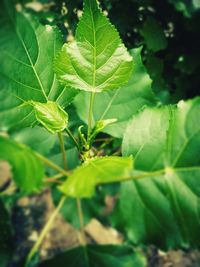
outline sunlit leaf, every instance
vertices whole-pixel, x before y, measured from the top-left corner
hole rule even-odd
[[[144,106],[151,106],[156,105],[157,101],[152,91],[151,87],[152,81],[146,71],[142,62],[141,55],[141,48],[137,48],[130,51],[133,58],[134,66],[131,78],[128,84],[121,88],[114,91],[104,92],[100,94],[95,95],[93,113],[93,125],[95,121],[110,119],[117,119],[116,122],[106,127],[103,131],[113,136],[118,137],[122,137],[126,128],[128,122],[132,117],[136,113]],[[81,92],[75,99],[74,103],[77,111],[81,119],[86,123],[88,122],[88,114],[90,99],[89,93],[85,92]]]
[[[133,161],[131,157],[127,157],[121,158],[123,157],[110,156],[112,157],[105,157],[99,158],[99,157],[89,160],[81,166],[76,169],[68,178],[64,184],[58,187],[62,192],[68,196],[73,197],[89,198],[93,196],[95,192],[96,185],[101,184],[107,183],[118,182],[126,180],[131,176],[131,172],[133,168]]]
[[[57,57],[55,63],[55,70],[59,79],[68,86],[78,89],[93,92],[100,92],[111,89],[116,89],[127,83],[131,75],[133,62],[131,57],[128,53],[121,40],[117,31],[100,9],[96,0],[85,0],[83,14],[76,30],[75,41],[64,45],[61,52]]]
[[[35,116],[38,122],[42,124],[49,132],[53,134],[61,132],[67,127],[68,123],[68,114],[55,102],[49,101],[45,103],[35,102],[36,101],[31,101],[30,103],[33,107],[34,108]]]

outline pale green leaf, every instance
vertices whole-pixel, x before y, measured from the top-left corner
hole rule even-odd
[[[37,191],[42,188],[43,183],[44,171],[44,167],[43,165],[31,149],[23,145],[17,143],[9,139],[0,136],[0,160],[4,160],[8,161],[12,168],[13,179],[18,187],[23,191],[28,193]]]
[[[132,77],[127,85],[121,88],[114,91],[104,92],[100,94],[95,95],[93,113],[93,126],[96,121],[108,119],[117,119],[116,122],[106,127],[103,131],[113,136],[118,137],[122,137],[126,128],[128,122],[132,117],[136,113],[144,106],[151,106],[155,105],[157,101],[152,91],[151,87],[152,81],[147,73],[145,68],[142,62],[141,55],[142,47],[131,50],[130,52],[133,58],[134,66],[132,73]],[[88,114],[90,99],[90,94],[86,92],[81,92],[75,99],[74,103],[78,114],[82,120],[86,123],[88,122]]]
[[[49,101],[45,103],[35,102],[36,101],[31,101],[30,103],[33,107],[34,108],[35,116],[38,122],[40,122],[50,133],[55,134],[63,131],[67,127],[68,123],[68,115],[60,106],[60,105],[55,102]]]
[[[114,246],[110,245],[104,246],[90,245],[86,247],[80,247],[64,252],[52,259],[45,261],[38,266],[41,267],[54,267],[56,266],[65,267],[66,263],[70,263],[70,267],[146,267],[146,261],[144,257],[140,252],[134,251],[131,247],[125,246]]]
[[[118,182],[128,179],[131,175],[133,167],[133,161],[131,157],[120,157],[113,156],[109,157],[99,157],[86,161],[83,165],[79,167],[71,174],[63,185],[59,186],[59,190],[68,196],[72,197],[91,198],[95,193],[95,189],[96,185],[101,184],[107,183]]]
[[[100,92],[111,89],[116,89],[127,83],[131,75],[133,62],[122,42],[117,31],[100,9],[96,0],[85,0],[83,14],[77,28],[76,32],[75,41],[64,45],[61,52],[57,57],[55,63],[55,71],[62,82],[68,86],[78,89],[93,92]]]
[[[197,122],[200,115],[200,97],[186,102],[182,101],[177,106],[172,106],[156,108],[147,108],[141,113],[134,117],[132,121],[128,127],[123,140],[123,154],[127,156],[132,154],[134,158],[135,169],[143,171],[160,171],[160,175],[152,178],[147,178],[143,180],[124,183],[121,188],[120,200],[116,214],[116,218],[117,224],[122,226],[131,241],[136,244],[141,243],[153,243],[162,248],[200,246],[199,232],[200,226],[200,183],[199,179],[200,173],[200,124]]]
[[[31,100],[39,102],[56,101],[64,108],[69,104],[76,93],[76,91],[62,85],[57,81],[56,76],[53,70],[53,61],[55,56],[61,48],[62,44],[62,40],[61,35],[57,28],[49,25],[41,25],[36,18],[22,12],[14,12],[12,1],[8,1],[4,0],[1,4],[0,15],[0,47],[1,51],[0,56],[0,100],[2,103],[0,109],[0,128],[6,130],[16,125],[30,125],[34,120],[34,114],[31,106],[19,106],[25,101]]]

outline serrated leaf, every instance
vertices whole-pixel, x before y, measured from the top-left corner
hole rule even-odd
[[[41,267],[53,267],[58,266],[62,267],[66,266],[66,263],[70,263],[70,267],[146,267],[146,261],[144,257],[141,253],[134,251],[131,247],[125,246],[112,246],[110,245],[106,246],[88,245],[90,246],[76,248],[63,253],[57,256],[52,259],[45,261],[38,266]]]
[[[122,226],[131,241],[135,243],[153,243],[162,248],[200,246],[199,232],[200,226],[200,184],[199,180],[200,170],[200,160],[199,156],[200,148],[200,126],[197,122],[200,115],[200,97],[186,102],[181,101],[177,107],[170,106],[152,109],[148,108],[134,118],[128,127],[124,137],[123,146],[123,155],[133,155],[135,164],[135,169],[145,171],[160,171],[160,176],[155,177],[133,182],[129,182],[122,185],[119,204],[115,220],[117,224]]]
[[[18,187],[23,191],[27,193],[36,192],[42,187],[43,183],[44,172],[44,168],[42,164],[31,149],[23,145],[21,145],[9,139],[0,136],[0,160],[5,160],[9,162],[12,168],[13,179]]]
[[[121,88],[114,91],[104,92],[100,94],[95,95],[94,103],[93,116],[93,125],[95,121],[110,119],[117,119],[117,122],[106,127],[103,131],[113,136],[118,137],[122,137],[126,128],[128,122],[132,117],[136,113],[144,106],[151,106],[155,105],[157,101],[152,91],[151,87],[152,81],[146,71],[142,62],[141,53],[142,47],[134,49],[133,48],[130,52],[133,58],[134,66],[131,79],[127,85]],[[90,94],[86,92],[82,92],[75,98],[74,103],[78,114],[82,120],[86,123],[88,122],[88,114],[90,99]]]
[[[30,125],[34,120],[33,111],[31,106],[20,105],[25,101],[31,100],[39,102],[56,101],[64,108],[69,104],[76,93],[77,92],[58,83],[53,68],[53,61],[56,54],[61,49],[62,43],[61,35],[57,28],[46,25],[41,25],[36,18],[22,12],[14,12],[14,4],[10,1],[5,0],[1,3],[0,16],[0,22],[1,26],[0,33],[0,47],[1,51],[0,56],[0,98],[2,103],[0,110],[0,128],[5,130],[16,125]]]
[[[110,156],[112,157],[105,157],[99,158],[99,157],[89,160],[79,167],[71,174],[63,185],[59,186],[60,191],[70,197],[88,198],[92,197],[95,193],[95,189],[96,185],[100,184],[109,183],[126,180],[130,177],[132,172],[133,166],[133,161],[131,157],[127,157],[121,158],[123,157]]]
[[[75,41],[64,45],[61,52],[57,57],[55,63],[55,71],[59,79],[67,85],[77,89],[93,92],[100,92],[111,89],[116,89],[128,82],[132,71],[132,59],[128,53],[121,40],[117,31],[100,9],[96,0],[85,0],[83,14],[77,28],[76,32]]]

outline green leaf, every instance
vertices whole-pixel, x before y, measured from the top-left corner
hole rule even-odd
[[[104,246],[91,245],[86,247],[81,247],[70,250],[40,264],[39,267],[53,267],[58,266],[62,267],[66,266],[66,263],[70,263],[70,267],[142,267],[146,266],[146,261],[144,257],[141,253],[134,251],[131,247],[125,246],[110,246],[112,245]]]
[[[148,17],[144,23],[144,24],[140,32],[144,39],[145,43],[149,49],[155,52],[165,49],[167,46],[167,40],[165,36],[164,32],[161,26],[158,22],[157,20],[156,20],[152,17]]]
[[[132,118],[133,114],[137,113],[144,105],[151,106],[156,105],[156,100],[154,95],[151,89],[151,85],[152,81],[146,71],[142,62],[141,55],[142,47],[130,51],[133,58],[134,66],[131,79],[127,85],[121,88],[114,91],[104,92],[100,94],[95,95],[94,103],[93,116],[93,126],[96,121],[108,119],[117,119],[117,122],[106,127],[103,131],[113,136],[118,137],[122,137],[126,128],[128,121]],[[79,116],[86,124],[88,120],[88,114],[90,99],[90,94],[85,92],[81,92],[75,99],[74,103]]]
[[[49,101],[45,103],[36,102],[32,100],[30,104],[34,107],[35,115],[36,118],[38,122],[40,122],[50,133],[55,134],[63,131],[67,127],[68,123],[68,114],[55,102]]]
[[[133,161],[131,157],[127,157],[121,158],[123,157],[110,156],[112,157],[105,157],[99,158],[99,157],[86,161],[83,165],[79,167],[71,174],[63,185],[59,186],[60,191],[68,196],[73,197],[88,198],[92,197],[95,193],[95,189],[96,185],[100,184],[109,183],[126,180],[130,177],[133,167]]]
[[[48,155],[54,146],[57,140],[57,136],[53,135],[48,132],[43,128],[38,126],[37,126],[33,128],[25,128],[19,131],[12,133],[11,138],[15,140],[16,142],[25,144],[35,151],[36,151],[41,154],[46,155]]]
[[[3,102],[0,108],[0,128],[6,130],[17,125],[28,125],[35,120],[33,110],[31,106],[21,105],[25,101],[33,100],[39,102],[55,101],[65,108],[69,104],[76,93],[76,91],[62,85],[57,81],[56,76],[53,70],[53,61],[55,56],[61,48],[62,44],[62,40],[61,35],[57,28],[49,25],[41,25],[36,18],[29,15],[23,12],[14,12],[12,2],[4,0],[1,4],[0,15],[0,22],[1,26],[0,33],[0,47],[1,51],[0,56],[0,98]]]
[[[12,167],[13,178],[18,187],[23,191],[27,193],[36,192],[42,187],[43,183],[44,172],[44,168],[42,164],[31,149],[23,145],[21,145],[9,139],[0,136],[0,148],[1,146],[0,155],[0,160],[5,160],[9,162]]]
[[[93,92],[100,92],[111,89],[116,89],[127,83],[131,75],[133,62],[121,40],[117,31],[100,9],[96,0],[84,0],[84,9],[83,14],[76,31],[75,41],[64,45],[61,52],[57,57],[55,63],[55,71],[62,82],[68,86],[81,90]]]
[[[177,10],[183,13],[185,17],[191,17],[194,13],[200,9],[200,1],[198,0],[182,1],[184,0],[169,0],[169,2],[170,2],[174,5]]]
[[[135,169],[149,172],[161,170],[160,175],[152,178],[124,183],[121,188],[120,200],[118,206],[115,216],[115,222],[119,226],[121,225],[131,241],[136,244],[141,243],[153,243],[162,248],[200,246],[199,232],[200,226],[200,184],[199,180],[200,170],[200,160],[199,156],[200,148],[200,126],[197,122],[200,115],[200,98],[178,103],[177,107],[170,106],[157,108],[147,108],[141,113],[134,117],[132,121],[128,127],[123,140],[123,155],[133,155],[135,165]]]

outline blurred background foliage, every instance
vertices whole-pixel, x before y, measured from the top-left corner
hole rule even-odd
[[[106,15],[108,15],[111,21],[118,29],[123,40],[128,48],[143,46],[143,61],[153,81],[152,87],[154,91],[163,103],[174,103],[181,99],[191,98],[199,94],[200,90],[199,86],[200,80],[200,40],[199,36],[200,28],[200,0],[122,0],[105,0],[100,2]],[[48,0],[39,0],[35,1],[23,0],[15,0],[31,12],[37,12],[42,22],[58,25],[64,36],[68,41],[72,40],[78,20],[82,13],[82,0],[58,0],[54,1]]]

